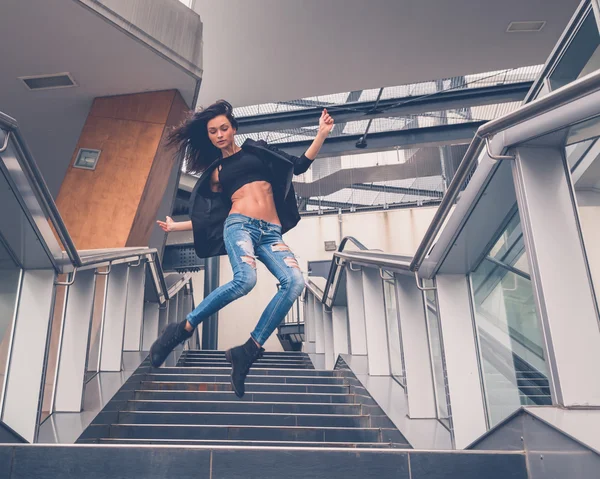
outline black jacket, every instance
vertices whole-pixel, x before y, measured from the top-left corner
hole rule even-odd
[[[196,254],[202,258],[223,255],[227,254],[223,239],[224,223],[232,206],[229,198],[223,193],[212,192],[210,186],[210,176],[223,159],[219,158],[215,161],[202,173],[191,194],[189,210],[193,228],[194,244]],[[263,140],[255,141],[248,138],[242,146],[243,150],[255,155],[263,160],[270,170],[272,181],[272,186],[276,210],[282,226],[282,234],[293,228],[300,221],[292,180],[293,174],[298,175],[307,171],[312,162],[304,155],[298,158],[269,145]]]

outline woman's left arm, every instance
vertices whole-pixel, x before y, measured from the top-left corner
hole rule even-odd
[[[308,170],[317,156],[325,140],[334,127],[334,120],[328,113],[326,109],[324,109],[319,121],[319,127],[317,135],[312,143],[306,151],[300,158],[294,157],[290,157],[294,164],[294,174],[298,175],[302,174]]]
[[[324,109],[320,118],[319,123],[319,127],[317,135],[313,142],[307,150],[304,155],[307,158],[312,161],[316,158],[325,140],[328,136],[332,130],[334,125],[334,120],[328,113],[326,109]]]

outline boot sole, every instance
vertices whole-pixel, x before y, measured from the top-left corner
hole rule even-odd
[[[241,395],[239,392],[236,388],[233,379],[233,363],[231,357],[231,350],[227,350],[225,353],[226,360],[232,365],[232,369],[230,375],[230,383],[234,392],[238,398],[242,398],[244,396],[243,392]]]

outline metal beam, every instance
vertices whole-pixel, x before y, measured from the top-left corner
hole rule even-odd
[[[443,195],[443,191],[405,187],[389,186],[370,184],[359,183],[350,185],[347,188],[370,191],[391,193],[396,194],[403,194],[428,197],[440,197]]]
[[[369,209],[370,210],[379,210],[384,209],[384,205],[370,205],[354,203],[354,204],[343,202],[325,200],[321,200],[313,198],[306,199],[306,205],[319,206],[326,208],[332,208],[344,210],[359,209],[362,211]],[[433,200],[425,200],[421,202],[410,202],[389,204],[387,209],[392,209],[392,205],[406,207],[418,206],[422,204],[432,205],[437,204],[441,201],[437,199]]]
[[[367,151],[386,151],[396,147],[405,148],[419,146],[440,146],[455,143],[471,141],[479,127],[486,123],[485,121],[476,121],[453,125],[446,125],[423,128],[417,128],[369,134],[366,148],[357,148],[356,143],[363,135],[346,135],[327,139],[320,151],[319,157],[328,157],[363,153]],[[303,154],[311,144],[311,140],[275,144],[273,145],[284,150],[289,154],[299,156]]]
[[[396,117],[421,114],[430,112],[464,108],[523,100],[533,82],[522,82],[508,85],[499,85],[488,87],[453,90],[431,94],[380,100],[376,111],[374,111],[375,102],[352,102],[339,105],[334,105],[327,107],[337,123],[386,117]],[[239,126],[238,133],[253,133],[267,131],[278,131],[284,129],[295,129],[316,124],[321,114],[323,106],[301,110],[252,116],[239,118]]]

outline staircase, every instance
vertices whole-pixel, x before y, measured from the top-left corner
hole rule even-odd
[[[162,479],[174,477],[218,479],[250,478],[321,479],[361,479],[365,478],[428,479],[480,478],[493,479],[537,479],[529,476],[523,451],[414,451],[349,370],[316,371],[305,354],[296,352],[268,353],[252,368],[247,383],[247,393],[241,401],[234,394],[229,383],[229,367],[222,352],[210,351],[188,351],[183,353],[176,367],[152,369],[147,359],[84,432],[75,445],[0,445],[0,477],[51,479]]]
[[[340,370],[328,371],[315,370],[307,354],[298,352],[266,353],[252,368],[246,382],[246,394],[243,399],[238,399],[233,392],[229,381],[230,367],[221,351],[184,351],[176,367],[154,369],[143,365],[79,439],[78,443],[123,444],[308,447],[377,448],[411,448],[406,440],[349,371]]]

